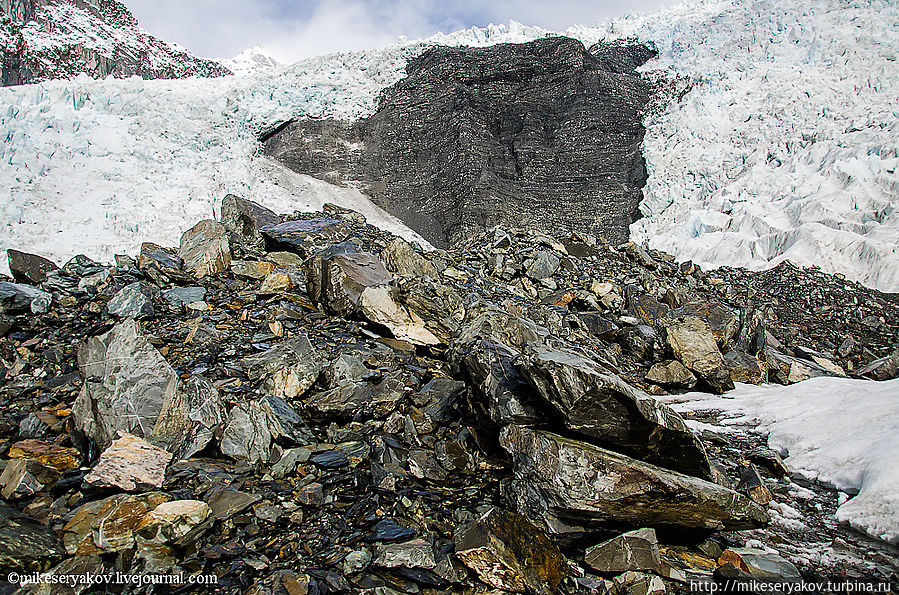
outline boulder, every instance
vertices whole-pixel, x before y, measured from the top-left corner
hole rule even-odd
[[[857,374],[871,379],[880,381],[887,380],[899,377],[899,349],[897,349],[891,355],[877,359],[871,362],[857,371]]]
[[[739,319],[735,313],[721,303],[703,302],[693,302],[672,310],[667,316],[674,318],[684,318],[689,316],[698,317],[708,325],[718,345],[724,345],[734,337],[739,327]]]
[[[0,502],[0,568],[7,570],[14,570],[30,572],[47,570],[50,565],[62,558],[65,552],[59,539],[53,530],[14,508]]]
[[[205,500],[211,510],[213,517],[218,520],[226,520],[248,508],[260,500],[260,496],[235,489],[231,487],[216,485],[206,493]]]
[[[441,283],[418,279],[415,283],[409,284],[403,287],[399,294],[399,300],[408,310],[412,319],[421,320],[425,328],[432,333],[441,343],[448,344],[458,333],[460,326],[465,314],[462,297],[453,287]]]
[[[500,443],[514,461],[514,478],[510,494],[517,502],[522,512],[534,519],[542,519],[550,530],[557,533],[573,533],[604,528],[608,522],[640,526],[675,526],[721,530],[739,530],[761,527],[769,521],[765,511],[746,497],[714,483],[664,469],[579,441],[519,426],[508,426],[500,432]]]
[[[43,257],[36,255],[23,252],[13,249],[8,249],[7,252],[9,269],[14,279],[19,283],[34,285],[39,285],[46,280],[48,272],[60,269],[57,264]]]
[[[561,261],[556,255],[548,251],[540,251],[526,269],[526,273],[531,279],[540,280],[552,276],[558,270]]]
[[[376,256],[366,252],[351,254],[337,254],[329,257],[315,256],[306,265],[307,292],[311,299],[330,313],[346,316],[355,314],[359,311],[361,295],[366,288],[389,284],[393,277]]]
[[[67,553],[81,556],[116,552],[131,549],[135,546],[135,531],[147,514],[159,505],[173,499],[167,494],[156,492],[135,495],[119,494],[100,500],[88,502],[77,509],[63,528],[62,539]]]
[[[493,507],[475,521],[458,529],[454,536],[456,556],[468,567],[475,571],[481,580],[494,588],[519,593],[531,592],[546,595],[556,593],[561,583],[568,574],[567,562],[557,547],[542,530],[520,515]]]
[[[396,291],[385,284],[371,287],[367,287],[362,291],[359,303],[359,309],[362,315],[371,321],[384,326],[398,339],[407,341],[419,345],[436,345],[442,342],[425,326],[422,319],[399,303],[395,296]]]
[[[407,242],[401,238],[395,237],[390,241],[385,249],[381,252],[380,256],[388,270],[400,276],[408,276],[420,278],[425,277],[436,280],[439,276],[437,269],[430,261],[420,254]]]
[[[750,578],[766,580],[795,581],[803,580],[801,574],[794,565],[777,554],[754,548],[731,548],[724,551],[718,559],[718,565],[732,564],[738,569],[748,574]]]
[[[611,592],[615,595],[664,595],[667,591],[664,581],[660,577],[645,573],[628,571],[612,579]]]
[[[273,436],[265,411],[260,402],[239,403],[229,412],[228,419],[221,436],[220,447],[221,453],[239,460],[244,460],[251,464],[259,461],[266,462],[270,459]]]
[[[224,227],[235,234],[247,245],[257,249],[264,247],[264,239],[260,228],[271,225],[278,225],[281,221],[279,216],[272,211],[253,201],[238,197],[232,194],[228,194],[223,198],[221,208],[221,222]]]
[[[216,432],[223,426],[225,417],[225,407],[218,391],[209,380],[201,376],[191,376],[171,400],[165,402],[159,414],[153,435],[170,443],[170,450],[174,455],[176,460],[187,458],[204,449],[212,440]]]
[[[189,286],[187,287],[176,287],[162,292],[162,297],[174,308],[182,308],[190,304],[204,300],[206,295],[206,288],[199,286]]]
[[[772,493],[768,490],[764,480],[754,465],[751,463],[741,469],[740,474],[740,478],[736,489],[745,494],[760,506],[767,506],[773,499]]]
[[[682,319],[665,318],[661,323],[665,329],[665,337],[676,358],[701,378],[718,394],[734,388],[733,382],[710,327],[706,322],[696,316],[688,316]]]
[[[288,399],[302,395],[314,384],[324,366],[323,362],[305,335],[299,335],[279,343],[263,353],[246,357],[242,360],[241,364],[250,380],[262,380],[263,389],[267,392]]]
[[[327,217],[321,217],[312,219],[296,220],[261,227],[260,231],[266,239],[266,244],[270,250],[278,249],[292,251],[306,259],[326,247],[345,241],[350,234],[350,229],[341,220]]]
[[[80,468],[81,455],[77,449],[70,447],[66,447],[36,439],[26,439],[12,444],[8,451],[7,456],[12,459],[34,459],[55,468],[61,472]]]
[[[276,268],[274,263],[262,261],[238,261],[232,261],[230,266],[232,274],[236,276],[256,280],[263,280]]]
[[[203,220],[182,234],[178,254],[183,261],[183,268],[198,279],[221,272],[229,267],[231,259],[230,249],[227,231],[223,225],[213,220]]]
[[[212,523],[206,523],[212,516],[212,511],[209,505],[204,502],[196,500],[173,500],[160,504],[146,515],[140,522],[135,529],[141,538],[149,540],[155,543],[172,543],[176,545],[183,545],[190,542],[191,538],[207,528]]]
[[[147,442],[141,438],[123,432],[121,437],[113,442],[101,455],[97,464],[84,478],[84,483],[88,486],[99,488],[114,488],[124,491],[145,491],[161,488],[165,477],[166,467],[172,458],[172,454]]]
[[[693,388],[697,381],[696,377],[683,364],[677,360],[669,360],[671,361],[657,363],[653,365],[646,375],[645,380],[652,383],[667,387],[684,388]]]
[[[626,287],[627,308],[629,313],[641,321],[649,325],[655,325],[669,314],[670,309],[667,305],[661,302],[651,295],[640,291],[638,286],[632,285]]]
[[[420,538],[401,543],[384,544],[378,547],[373,564],[388,568],[394,568],[398,567],[432,569],[437,565],[432,545]]]
[[[659,572],[661,568],[658,540],[654,529],[650,528],[644,528],[626,533],[592,547],[585,552],[585,562],[596,571],[606,573],[618,573],[628,571],[652,571]]]
[[[17,313],[29,311],[35,314],[43,313],[50,307],[52,300],[52,295],[34,286],[0,281],[0,314],[7,313]]]
[[[528,348],[518,362],[521,374],[540,396],[556,413],[561,424],[571,431],[595,440],[602,444],[611,444],[641,460],[689,474],[709,479],[713,477],[710,464],[702,444],[676,412],[645,393],[632,387],[595,361],[572,349],[547,347],[535,345]]]
[[[32,496],[54,485],[62,477],[62,473],[54,467],[45,464],[35,459],[10,459],[0,474],[0,495],[3,499],[8,500]]]
[[[384,419],[394,410],[397,404],[405,395],[405,386],[399,374],[387,376],[375,384],[365,382],[345,383],[333,389],[311,395],[304,403],[305,409],[312,414],[321,417],[355,418],[364,419]]]
[[[177,255],[177,251],[148,242],[142,244],[138,261],[138,269],[149,277],[159,285],[163,285],[169,282],[188,281],[190,277],[182,270],[183,260]]]
[[[761,384],[767,380],[767,365],[760,363],[757,357],[745,353],[741,351],[733,350],[724,354],[723,357],[731,378],[733,382],[747,383],[752,384]]]
[[[144,319],[153,317],[155,313],[151,296],[151,291],[149,287],[140,282],[136,282],[130,284],[119,290],[107,304],[107,309],[109,314],[121,318]]]
[[[152,436],[160,411],[177,395],[179,382],[178,376],[162,356],[141,333],[138,323],[128,318],[103,335],[90,338],[77,348],[78,364],[85,382],[72,408],[76,427],[90,437],[102,448],[107,448],[120,430],[146,439]]]

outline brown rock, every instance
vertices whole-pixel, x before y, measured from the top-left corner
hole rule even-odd
[[[71,469],[79,469],[81,456],[78,450],[74,448],[58,446],[58,445],[35,439],[27,439],[15,443],[9,448],[8,457],[13,459],[22,458],[35,459],[60,471],[65,471]]]
[[[223,225],[213,220],[202,220],[182,235],[178,255],[183,261],[183,267],[197,278],[201,278],[219,273],[230,266],[231,257],[227,231]]]
[[[121,437],[113,442],[102,454],[97,464],[89,474],[85,476],[84,483],[94,487],[112,487],[127,491],[142,491],[161,487],[164,480],[166,468],[172,458],[172,454],[147,442],[141,438],[123,432]]]
[[[623,534],[588,549],[585,554],[585,562],[598,572],[615,573],[630,571],[645,570],[658,571],[661,565],[658,542],[654,528],[643,528]]]
[[[699,375],[715,392],[720,393],[734,388],[733,382],[717,345],[714,335],[706,322],[696,316],[688,316],[681,320],[666,318],[662,323],[665,328],[667,341],[675,355],[685,366]]]
[[[78,555],[88,555],[121,551],[132,548],[135,543],[135,530],[147,514],[159,505],[172,499],[169,495],[157,492],[135,495],[118,494],[102,500],[90,502],[77,509],[71,519],[63,528],[63,540],[67,553]]]

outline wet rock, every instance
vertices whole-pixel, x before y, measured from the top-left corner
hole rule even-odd
[[[157,492],[135,495],[118,494],[101,500],[89,502],[79,507],[63,528],[62,538],[67,554],[89,555],[122,551],[133,548],[135,544],[135,530],[148,513],[159,505],[172,499],[169,495]]]
[[[739,319],[731,310],[722,304],[711,302],[694,302],[682,306],[671,311],[668,316],[675,318],[685,318],[689,316],[698,317],[708,325],[718,344],[723,346],[735,336],[739,326]]]
[[[644,528],[626,533],[590,548],[585,553],[585,562],[595,570],[606,573],[618,573],[628,571],[658,571],[661,565],[658,542],[654,529]]]
[[[63,476],[60,471],[35,459],[13,459],[8,461],[0,476],[0,496],[7,500],[22,498],[32,496],[54,485]]]
[[[568,429],[607,444],[614,444],[641,460],[707,479],[712,477],[711,466],[702,444],[677,413],[648,395],[632,387],[596,362],[570,349],[557,349],[535,346],[528,349],[519,361],[521,373],[542,398],[556,411],[562,424]]]
[[[750,497],[755,502],[761,506],[765,506],[773,500],[773,497],[755,466],[750,463],[741,470],[740,474],[740,478],[737,489]]]
[[[696,377],[680,362],[676,360],[667,361],[654,364],[645,377],[647,381],[667,387],[672,387],[693,388],[697,381]]]
[[[0,502],[0,570],[43,571],[64,555],[64,550],[55,532],[26,515]]]
[[[36,314],[45,312],[50,307],[52,300],[51,294],[29,285],[0,281],[0,314],[7,313],[17,313],[28,311]]]
[[[380,255],[387,269],[400,276],[425,277],[437,280],[439,274],[435,266],[423,256],[417,252],[409,243],[400,238],[393,238]]]
[[[672,525],[720,530],[737,530],[758,527],[768,523],[765,511],[747,498],[719,485],[651,465],[601,448],[546,432],[508,425],[500,434],[500,443],[513,459],[514,471],[513,494],[521,509],[531,518],[546,518],[547,527],[556,532],[577,531],[576,526],[599,527],[610,521],[642,526]]]
[[[117,488],[124,491],[143,491],[160,488],[164,480],[166,468],[172,458],[172,454],[151,444],[140,438],[123,432],[119,439],[113,441],[109,447],[102,453],[97,464],[84,479],[85,484],[97,488]]]
[[[462,527],[455,533],[456,555],[465,565],[474,570],[482,581],[495,588],[519,593],[532,592],[548,595],[555,592],[568,573],[566,560],[556,546],[540,529],[518,514],[493,508],[472,523]]]
[[[433,569],[437,564],[432,545],[421,539],[416,539],[407,542],[386,544],[378,546],[374,561],[375,565],[391,568],[399,567]]]
[[[183,260],[183,268],[198,279],[215,274],[227,269],[230,265],[231,257],[227,231],[223,225],[213,220],[203,220],[187,231],[181,237],[178,255]]]
[[[390,283],[393,277],[375,255],[365,252],[350,254],[338,254],[325,258],[320,255],[313,258],[306,264],[307,293],[313,301],[322,305],[324,309],[331,313],[348,316],[358,312],[362,294],[365,289]]]
[[[183,545],[189,542],[209,525],[205,522],[212,517],[212,509],[204,502],[196,500],[174,500],[161,503],[144,517],[137,526],[135,530],[142,538],[158,543],[173,543],[177,545]]]
[[[802,576],[795,566],[777,554],[754,548],[731,548],[724,551],[718,559],[718,565],[732,564],[738,569],[749,574],[751,578],[771,580],[801,580]]]
[[[280,342],[266,352],[244,358],[241,363],[251,380],[262,380],[263,389],[267,392],[283,398],[292,398],[302,395],[314,384],[324,366],[319,356],[305,335],[300,335]]]
[[[191,286],[187,287],[175,287],[162,293],[163,298],[174,308],[182,308],[192,303],[199,302],[205,299],[206,295],[206,288],[197,286]]]
[[[406,309],[394,296],[395,291],[385,285],[367,287],[363,290],[358,304],[360,312],[369,320],[387,327],[395,338],[421,345],[435,345],[441,342],[425,325],[423,320],[414,313]]]
[[[47,259],[38,255],[31,254],[8,248],[7,252],[9,269],[14,279],[19,283],[31,285],[39,285],[45,281],[47,277],[47,273],[59,269],[58,265]]]
[[[239,236],[244,243],[255,248],[262,248],[265,243],[260,228],[271,225],[277,225],[281,222],[280,218],[276,213],[253,201],[238,197],[232,194],[228,194],[223,198],[221,208],[221,222],[225,228]]]
[[[207,493],[205,499],[211,510],[213,517],[218,520],[226,520],[245,510],[254,504],[260,501],[261,497],[255,494],[245,492],[229,487],[223,487],[219,486],[214,488]]]
[[[401,525],[394,520],[389,518],[385,518],[376,522],[366,536],[366,541],[384,541],[397,542],[406,541],[414,537],[417,533],[414,529]]]
[[[663,321],[666,339],[676,358],[706,382],[715,392],[720,393],[734,388],[728,369],[719,350],[714,336],[708,324],[698,317],[688,316],[681,320],[667,319]]]
[[[724,354],[723,357],[731,378],[733,382],[756,384],[760,384],[766,381],[767,377],[767,366],[760,363],[757,358],[740,351],[733,350]]]
[[[144,319],[153,317],[155,313],[151,297],[149,288],[145,287],[143,283],[135,282],[124,287],[111,299],[107,305],[107,309],[110,314],[121,318]]]
[[[35,459],[62,472],[79,468],[81,456],[77,449],[70,447],[66,447],[36,439],[27,439],[15,443],[10,446],[7,456],[12,459]]]
[[[85,382],[72,408],[76,427],[94,440],[102,448],[107,447],[120,431],[143,437],[150,437],[165,403],[175,398],[178,390],[178,377],[166,361],[141,333],[139,326],[128,318],[103,335],[90,338],[78,348],[78,363]]]

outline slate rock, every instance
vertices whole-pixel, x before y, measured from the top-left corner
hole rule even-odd
[[[707,323],[698,317],[688,316],[681,320],[665,319],[662,323],[665,328],[665,337],[676,358],[706,382],[718,394],[734,388],[729,372],[716,342],[715,337]]]
[[[671,311],[668,315],[673,318],[684,318],[690,316],[698,317],[708,325],[718,344],[723,346],[734,337],[739,327],[739,319],[736,314],[724,305],[713,302],[692,302]]]
[[[126,286],[117,292],[107,304],[107,309],[110,314],[121,318],[144,319],[153,317],[155,313],[151,296],[151,290],[141,282],[136,282]]]
[[[244,243],[255,248],[262,248],[264,244],[264,238],[261,233],[261,228],[270,225],[278,225],[281,221],[277,214],[263,206],[253,201],[241,198],[232,194],[228,194],[223,198],[221,208],[221,223],[225,228],[239,236]]]
[[[693,388],[696,384],[697,380],[695,376],[680,362],[675,360],[664,362],[655,363],[645,376],[645,380],[662,386],[671,387]]]
[[[606,573],[618,573],[628,571],[659,571],[661,566],[658,541],[654,528],[644,528],[626,533],[592,547],[585,552],[585,562],[596,571]]]
[[[358,305],[362,315],[372,322],[383,325],[392,333],[395,338],[419,345],[436,345],[442,342],[426,326],[423,319],[403,306],[395,296],[396,291],[385,285],[364,288],[361,294]]]
[[[708,479],[712,478],[711,466],[702,444],[676,412],[638,389],[632,387],[597,362],[572,349],[562,348],[553,349],[537,345],[529,347],[517,363],[522,375],[541,397],[559,415],[559,420],[567,429],[605,444],[612,444],[641,460],[689,474]]]
[[[106,448],[121,431],[147,438],[152,436],[160,411],[177,395],[179,380],[173,369],[142,334],[136,322],[127,318],[104,335],[87,339],[77,350],[78,364],[85,382],[72,408],[76,427],[90,437],[102,448]]]
[[[7,249],[8,265],[13,278],[19,283],[38,286],[45,281],[47,277],[47,273],[59,269],[58,265],[47,259],[41,256],[27,253],[12,249]]]
[[[51,565],[65,554],[62,544],[54,531],[14,508],[0,502],[0,569],[27,572],[46,570]]]
[[[279,343],[267,351],[244,358],[241,364],[251,380],[262,380],[263,389],[267,392],[283,398],[293,398],[304,394],[315,382],[324,366],[323,362],[305,335],[298,335]]]
[[[554,253],[547,251],[539,251],[536,256],[526,271],[527,275],[533,279],[538,280],[544,279],[555,274],[560,265],[560,260]]]
[[[439,274],[435,266],[426,258],[420,254],[407,242],[401,238],[396,237],[391,239],[386,248],[381,252],[380,256],[388,270],[400,276],[410,276],[418,278],[438,279]]]
[[[546,526],[554,532],[567,533],[600,528],[611,522],[653,527],[670,525],[718,530],[741,530],[763,526],[768,520],[764,510],[747,498],[717,484],[657,467],[586,443],[519,426],[508,426],[500,432],[500,443],[512,458],[514,465],[514,480],[511,494],[524,514],[534,519],[545,519]]]
[[[773,500],[773,496],[768,489],[764,480],[754,465],[750,463],[741,469],[737,490],[749,496],[749,498],[761,506],[766,506]]]
[[[413,529],[402,525],[390,518],[384,518],[377,521],[366,535],[366,541],[384,541],[397,542],[406,541],[414,537],[417,532]]]
[[[796,581],[803,580],[800,572],[794,565],[777,554],[754,548],[729,548],[722,553],[718,560],[719,565],[732,564],[737,568],[755,579]]]
[[[767,365],[760,363],[757,357],[749,355],[741,351],[731,350],[724,354],[723,357],[731,378],[733,382],[747,383],[752,384],[761,384],[767,380]]]
[[[249,261],[233,260],[230,266],[231,271],[235,276],[262,281],[274,270],[276,265],[270,262],[262,261]]]
[[[0,496],[6,500],[17,499],[32,496],[53,486],[62,477],[62,473],[54,467],[47,465],[36,459],[10,459],[0,474]]]
[[[279,249],[297,252],[302,258],[307,258],[323,248],[343,241],[350,235],[347,227],[341,220],[328,217],[320,217],[311,219],[294,220],[276,224],[265,225],[259,229],[266,239],[266,244],[269,249]]]
[[[661,302],[651,295],[641,292],[637,286],[630,285],[626,289],[626,295],[628,311],[631,315],[637,318],[648,325],[655,325],[668,315],[670,308],[665,304]]]
[[[138,261],[138,269],[160,285],[173,281],[189,281],[189,276],[182,270],[183,262],[175,250],[163,247],[153,243],[147,242],[142,244]]]
[[[874,380],[881,381],[888,380],[899,377],[899,348],[889,355],[872,361],[868,364],[857,371],[857,374]]]
[[[432,545],[420,538],[402,543],[391,543],[378,546],[373,562],[375,565],[387,568],[394,568],[398,567],[432,569],[437,565]]]
[[[75,448],[62,446],[52,443],[36,439],[25,439],[12,444],[7,452],[7,456],[12,459],[24,458],[37,460],[62,472],[79,468],[81,459],[79,451]]]
[[[354,315],[359,309],[362,292],[367,288],[388,284],[392,281],[393,277],[376,256],[366,251],[353,254],[338,254],[327,257],[318,255],[308,261],[305,269],[308,295],[315,302],[319,304],[330,313],[346,316]]]
[[[136,527],[135,531],[143,538],[158,543],[173,543],[177,545],[183,545],[190,542],[192,538],[205,529],[208,525],[207,520],[212,517],[212,509],[204,502],[196,500],[173,500],[160,504],[146,515]]]
[[[115,440],[101,455],[97,464],[84,478],[84,484],[97,488],[116,488],[123,491],[144,491],[161,488],[165,477],[166,467],[172,458],[172,454],[147,442],[141,438],[123,432],[119,439]]]
[[[7,313],[18,313],[29,311],[35,314],[43,313],[50,307],[52,300],[51,294],[31,285],[12,283],[0,281],[0,314]]]
[[[206,288],[198,286],[189,286],[187,287],[176,287],[162,292],[163,298],[174,308],[182,308],[192,303],[204,300],[206,295]]]
[[[645,573],[631,571],[627,571],[613,579],[611,591],[616,595],[664,595],[667,591],[664,581],[660,577]]]
[[[80,556],[116,552],[130,549],[135,546],[135,530],[148,513],[164,502],[171,500],[171,496],[158,492],[134,495],[119,494],[100,500],[88,502],[77,509],[63,528],[62,540],[69,555],[75,554]]]
[[[398,375],[390,375],[375,384],[368,382],[347,383],[330,390],[313,394],[304,401],[304,408],[314,415],[325,417],[334,417],[368,419],[374,418],[381,419],[385,418],[394,410],[398,403],[405,395],[404,384]]]
[[[239,490],[226,486],[216,486],[209,491],[205,497],[205,502],[209,505],[213,517],[218,520],[226,520],[243,511],[261,500],[260,496]]]
[[[520,593],[531,592],[548,595],[556,592],[568,573],[567,562],[557,547],[542,530],[520,515],[493,507],[471,524],[459,528],[454,536],[456,555],[465,565],[474,570],[482,581],[497,589]]]
[[[249,402],[236,404],[230,412],[222,434],[219,448],[222,454],[250,463],[265,462],[269,460],[273,436],[266,413],[260,402]]]
[[[170,443],[170,449],[176,460],[187,458],[206,448],[224,424],[226,412],[224,404],[218,391],[208,379],[194,375],[189,378],[170,400],[165,401],[159,413],[153,435]]]
[[[183,268],[198,279],[221,272],[229,267],[231,259],[230,249],[227,231],[223,225],[213,220],[203,220],[182,234],[178,254],[183,262]]]

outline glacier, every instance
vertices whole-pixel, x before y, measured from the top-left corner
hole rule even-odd
[[[633,14],[592,27],[577,26],[560,33],[591,43],[630,36],[654,45],[661,55],[643,68],[688,81],[692,90],[660,113],[647,114],[644,149],[649,175],[640,218],[631,228],[632,238],[707,267],[726,265],[765,269],[788,259],[799,265],[814,265],[884,291],[899,292],[899,215],[896,211],[899,128],[897,124],[899,6],[878,0],[795,0],[785,4],[771,0],[707,0],[647,14]],[[557,33],[513,22],[434,36],[425,41],[401,41],[383,49],[324,56],[239,77],[158,81],[75,78],[0,90],[0,176],[5,191],[0,200],[0,268],[5,267],[5,248],[16,247],[63,261],[79,252],[105,261],[114,249],[134,252],[143,240],[176,244],[179,233],[197,219],[213,215],[216,201],[230,191],[287,212],[324,200],[366,200],[334,187],[327,189],[296,181],[297,197],[279,190],[271,178],[286,175],[260,157],[256,137],[280,122],[299,117],[356,119],[373,113],[379,91],[403,77],[406,60],[434,44],[481,46],[505,42],[522,42]],[[413,232],[372,205],[365,208],[384,225],[414,239]]]

